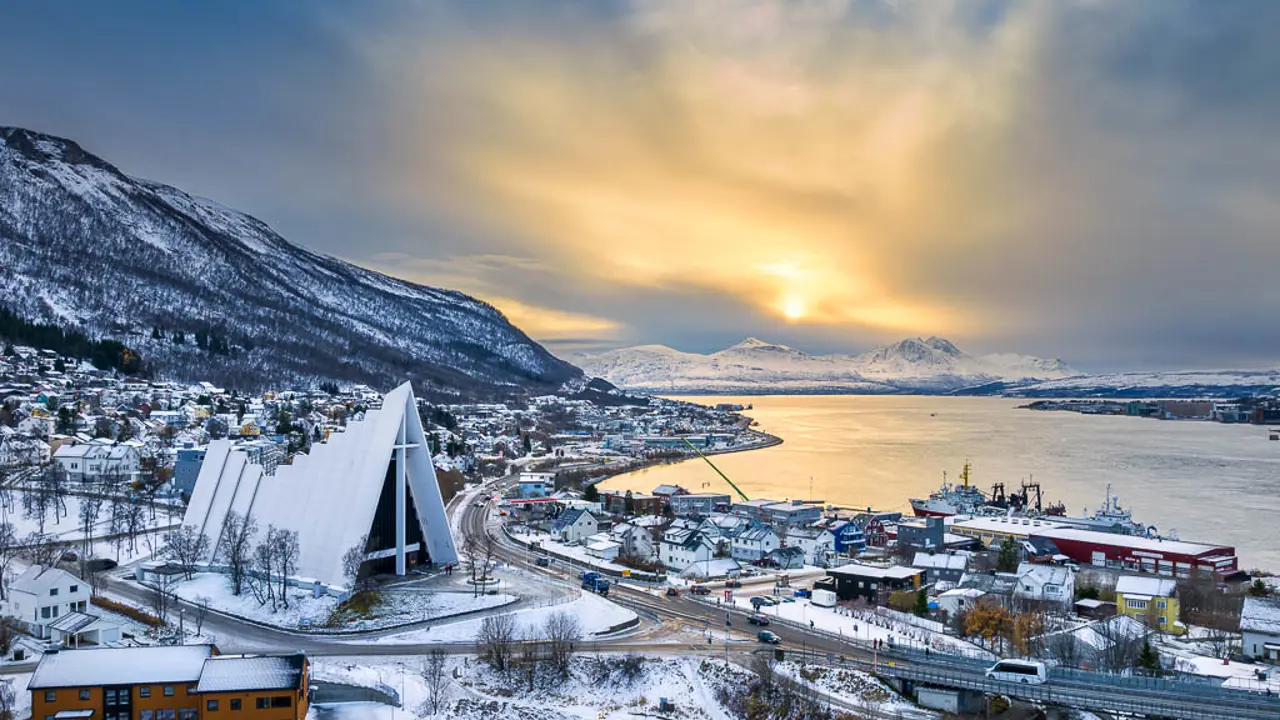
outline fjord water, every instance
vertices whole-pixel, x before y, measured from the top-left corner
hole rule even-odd
[[[714,456],[712,460],[751,498],[816,499],[846,507],[909,511],[908,498],[926,495],[940,484],[943,470],[955,481],[966,458],[973,463],[972,482],[985,490],[1000,481],[1010,490],[1031,477],[1043,486],[1045,502],[1062,501],[1073,516],[1101,507],[1107,483],[1139,522],[1157,526],[1163,535],[1174,530],[1181,539],[1234,545],[1244,567],[1280,571],[1280,545],[1276,541],[1280,517],[1280,442],[1269,442],[1265,427],[1188,421],[1170,421],[1016,409],[1024,401],[1005,398],[954,398],[911,396],[716,396],[679,398],[706,404],[729,402],[755,405],[747,414],[759,421],[757,428],[783,438],[783,444],[768,449]],[[602,487],[649,492],[660,483],[679,484],[693,491],[733,492],[704,462],[694,460],[654,467],[609,479]]]

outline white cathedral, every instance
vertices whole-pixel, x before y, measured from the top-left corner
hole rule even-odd
[[[209,538],[208,562],[217,556],[224,519],[230,511],[255,518],[261,532],[269,525],[298,532],[300,548],[297,577],[316,580],[332,587],[344,587],[342,555],[367,536],[362,574],[406,574],[414,565],[455,563],[459,560],[411,387],[407,382],[385,395],[381,408],[368,411],[363,420],[349,423],[344,432],[331,434],[326,443],[314,443],[309,454],[296,454],[291,464],[278,466],[271,475],[228,440],[213,441],[209,446],[183,522]]]

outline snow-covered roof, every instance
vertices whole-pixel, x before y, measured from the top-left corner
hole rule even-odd
[[[1280,635],[1280,597],[1262,597],[1246,596],[1243,605],[1240,618],[1240,630],[1275,635]]]
[[[1176,580],[1169,578],[1150,576],[1122,575],[1118,578],[1115,589],[1115,593],[1127,596],[1139,595],[1151,597],[1172,597],[1176,589]]]
[[[918,568],[964,570],[968,567],[968,556],[956,554],[944,554],[917,552],[913,559],[912,566]]]
[[[211,645],[77,649],[45,654],[36,668],[28,687],[34,689],[151,683],[156,684],[183,684],[197,682],[205,661],[214,652]]]
[[[922,571],[917,568],[898,566],[885,568],[854,562],[829,570],[830,575],[851,575],[861,577],[871,577],[893,579],[907,579],[919,575]]]
[[[1234,554],[1234,550],[1226,546],[1118,534],[1063,527],[1036,530],[1036,534],[1053,539],[1071,540],[1113,547],[1134,549],[1152,552],[1179,554],[1194,556],[1204,555],[1210,553]]]
[[[301,684],[301,678],[306,662],[305,655],[297,653],[288,655],[252,656],[215,656],[204,661],[197,686],[197,692],[224,692],[286,690],[298,689]]]
[[[103,620],[101,617],[96,615],[77,611],[66,614],[60,617],[47,627],[65,633],[80,633]]]

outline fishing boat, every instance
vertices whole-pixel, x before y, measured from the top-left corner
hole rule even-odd
[[[969,485],[971,465],[966,461],[961,474],[962,485],[955,485],[949,482],[944,471],[942,486],[925,499],[913,498],[910,501],[914,515],[918,517],[944,517],[961,514],[976,514],[988,503],[986,495],[979,489]]]

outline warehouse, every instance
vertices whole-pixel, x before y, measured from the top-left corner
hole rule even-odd
[[[1061,552],[1077,563],[1171,576],[1187,577],[1195,570],[1211,571],[1219,577],[1233,574],[1238,570],[1236,554],[1234,547],[1117,534],[1068,528],[1053,528],[1036,531],[1031,537],[1051,540]]]

